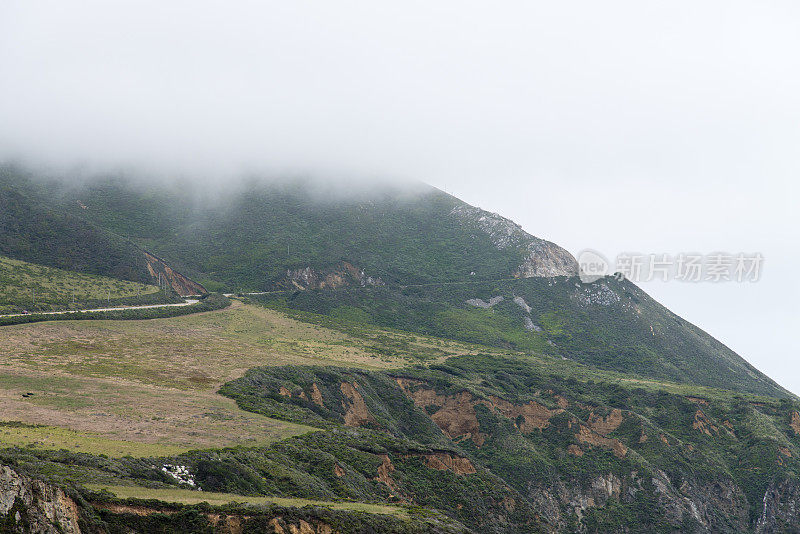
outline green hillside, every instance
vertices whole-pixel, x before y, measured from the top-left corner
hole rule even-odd
[[[267,368],[255,370],[222,389],[245,409],[329,428],[326,436],[299,437],[261,453],[268,458],[289,457],[295,469],[314,477],[314,482],[294,485],[272,486],[269,464],[256,468],[269,493],[336,495],[353,498],[376,494],[369,485],[369,473],[390,462],[393,467],[382,489],[386,499],[401,498],[442,510],[480,532],[529,532],[543,530],[606,532],[746,532],[759,519],[765,489],[776,480],[798,483],[795,457],[800,438],[792,423],[793,403],[742,398],[723,391],[676,395],[656,388],[569,379],[557,373],[544,374],[526,359],[473,356],[449,359],[442,365],[377,373],[333,368]],[[243,453],[225,457],[231,472],[241,472],[256,459]],[[203,473],[203,454],[187,459]],[[337,482],[332,465],[339,465],[345,474]],[[255,481],[240,479],[239,492]],[[587,509],[582,498],[590,497],[595,504]],[[303,460],[309,453],[320,460],[309,463]],[[692,506],[704,511],[694,517]]]
[[[800,520],[789,504],[800,492],[800,402],[727,390],[643,379],[637,375],[599,370],[562,358],[468,344],[383,329],[362,323],[346,332],[310,322],[299,322],[277,311],[241,304],[200,315],[140,322],[78,321],[4,327],[0,353],[18,365],[0,376],[7,399],[6,411],[25,420],[0,424],[0,462],[18,472],[66,488],[87,531],[117,532],[123,525],[141,532],[214,532],[226,515],[245,532],[271,532],[270,524],[301,527],[300,519],[322,532],[463,532],[509,534],[523,532],[763,532],[762,524],[777,532],[791,532]]]
[[[16,189],[33,191],[30,195],[62,212],[137,243],[212,290],[229,291],[299,289],[304,291],[274,305],[370,322],[383,326],[483,344],[558,355],[601,367],[650,377],[785,396],[781,388],[719,342],[656,303],[634,285],[607,279],[593,286],[555,275],[574,275],[575,261],[564,249],[526,233],[513,222],[471,206],[430,186],[363,186],[359,191],[343,191],[336,184],[312,180],[243,181],[214,192],[192,184],[104,178],[43,189],[40,182],[16,175]],[[497,305],[480,307],[495,297],[503,297]]]
[[[89,274],[100,275],[143,283],[151,283],[145,259],[139,249],[132,242],[95,226],[80,218],[51,207],[42,196],[45,185],[34,186],[7,168],[0,168],[0,255],[37,264]]]
[[[420,283],[458,280],[468,277],[479,279],[509,278],[530,254],[530,244],[545,244],[504,219],[494,221],[502,230],[495,236],[481,228],[484,213],[436,189],[421,184],[411,188],[372,185],[359,192],[338,190],[334,185],[310,181],[244,182],[206,199],[202,191],[189,185],[159,187],[108,179],[69,189],[59,201],[66,211],[132,239],[212,289],[259,291],[286,284],[287,271],[310,269],[315,278],[343,275],[349,283],[388,283]],[[344,264],[352,266],[350,274]]]
[[[103,305],[136,302],[147,302],[159,292],[159,287],[95,275],[83,274],[29,263],[0,256],[0,314],[17,312],[23,309],[31,311],[75,308],[84,309]]]
[[[347,324],[356,321],[463,341],[536,353],[551,354],[606,369],[634,373],[644,377],[740,390],[761,394],[784,396],[788,393],[731,350],[695,326],[667,310],[632,283],[607,277],[586,285],[577,278],[531,278],[498,282],[449,284],[414,287],[351,288],[335,291],[290,292],[250,297],[277,308],[325,314],[335,320],[327,324],[345,328]]]
[[[629,533],[722,532],[798,532],[800,524],[800,402],[721,343],[663,307],[630,282],[607,277],[586,285],[575,276],[575,260],[560,247],[529,235],[511,221],[473,207],[430,187],[372,187],[353,193],[314,181],[246,182],[211,193],[187,183],[175,185],[110,178],[77,183],[40,181],[8,170],[0,186],[0,255],[1,294],[19,304],[32,284],[55,303],[79,287],[90,297],[113,288],[122,296],[156,274],[189,294],[215,290],[268,290],[230,301],[214,294],[180,317],[148,312],[117,322],[112,315],[0,326],[4,420],[0,422],[0,473],[9,488],[29,488],[19,499],[3,494],[10,507],[0,518],[1,530],[19,530],[57,509],[59,525],[79,525],[86,532],[298,532],[305,533],[444,532],[514,534],[522,532]]]

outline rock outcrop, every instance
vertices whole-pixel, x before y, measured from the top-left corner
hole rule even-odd
[[[494,213],[464,204],[453,208],[450,214],[461,224],[482,232],[488,235],[495,247],[500,250],[509,249],[519,249],[523,251],[525,256],[522,262],[510,275],[517,278],[540,277],[573,276],[578,274],[578,264],[574,257],[566,250],[551,242],[533,236],[524,231],[521,226],[511,220]]]
[[[755,533],[764,534],[787,531],[779,528],[784,525],[800,525],[800,489],[796,481],[784,480],[779,482],[774,480],[769,486],[763,497],[761,514],[756,524]]]
[[[61,489],[19,473],[5,465],[0,465],[0,519],[4,527],[3,532],[46,534],[77,534],[81,533],[78,522],[79,518],[78,505]]]
[[[344,397],[342,401],[342,405],[345,410],[344,419],[345,426],[360,426],[375,420],[370,412],[362,396],[358,390],[358,384],[355,382],[352,383],[344,382],[339,386]]]
[[[272,285],[277,289],[307,290],[320,289],[336,289],[344,287],[370,287],[383,286],[384,282],[380,277],[368,275],[365,271],[348,262],[342,262],[338,265],[328,269],[316,269],[309,266],[297,269],[287,269],[285,276]]]
[[[153,283],[160,284],[166,284],[170,287],[180,296],[201,295],[209,292],[200,284],[175,271],[163,260],[147,252],[143,252],[147,263],[147,268],[153,280]]]

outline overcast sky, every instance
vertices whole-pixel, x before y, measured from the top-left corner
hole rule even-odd
[[[22,158],[55,165],[134,165],[153,171],[218,180],[244,170],[285,170],[426,181],[477,205],[517,220],[532,234],[555,241],[575,253],[590,247],[612,257],[623,250],[650,253],[760,252],[766,257],[761,281],[749,284],[648,283],[644,288],[677,313],[704,328],[785,386],[800,394],[800,291],[795,276],[800,260],[798,246],[800,154],[800,5],[797,1],[457,2],[290,2],[68,1],[0,1],[0,158]]]

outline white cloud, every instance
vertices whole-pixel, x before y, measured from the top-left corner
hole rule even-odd
[[[53,1],[6,1],[0,8],[0,157],[22,156],[55,164],[129,165],[213,179],[248,168],[419,178],[519,221],[532,233],[557,241],[575,251],[591,246],[612,255],[621,250],[664,252],[723,249],[765,252],[765,279],[745,296],[735,286],[715,292],[653,287],[655,295],[738,349],[754,363],[800,393],[800,366],[792,334],[800,325],[793,304],[800,295],[790,279],[800,258],[796,245],[800,132],[800,5],[792,1],[624,2],[316,2],[177,2],[87,0],[76,4]]]

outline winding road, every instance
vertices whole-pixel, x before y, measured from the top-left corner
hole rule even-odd
[[[0,318],[24,316],[29,315],[59,315],[76,313],[95,312],[117,311],[122,310],[132,310],[171,307],[177,307],[186,306],[198,303],[199,299],[187,299],[181,303],[162,304],[150,305],[119,307],[96,308],[92,309],[68,310],[45,312],[41,312],[23,313],[0,315]]]

